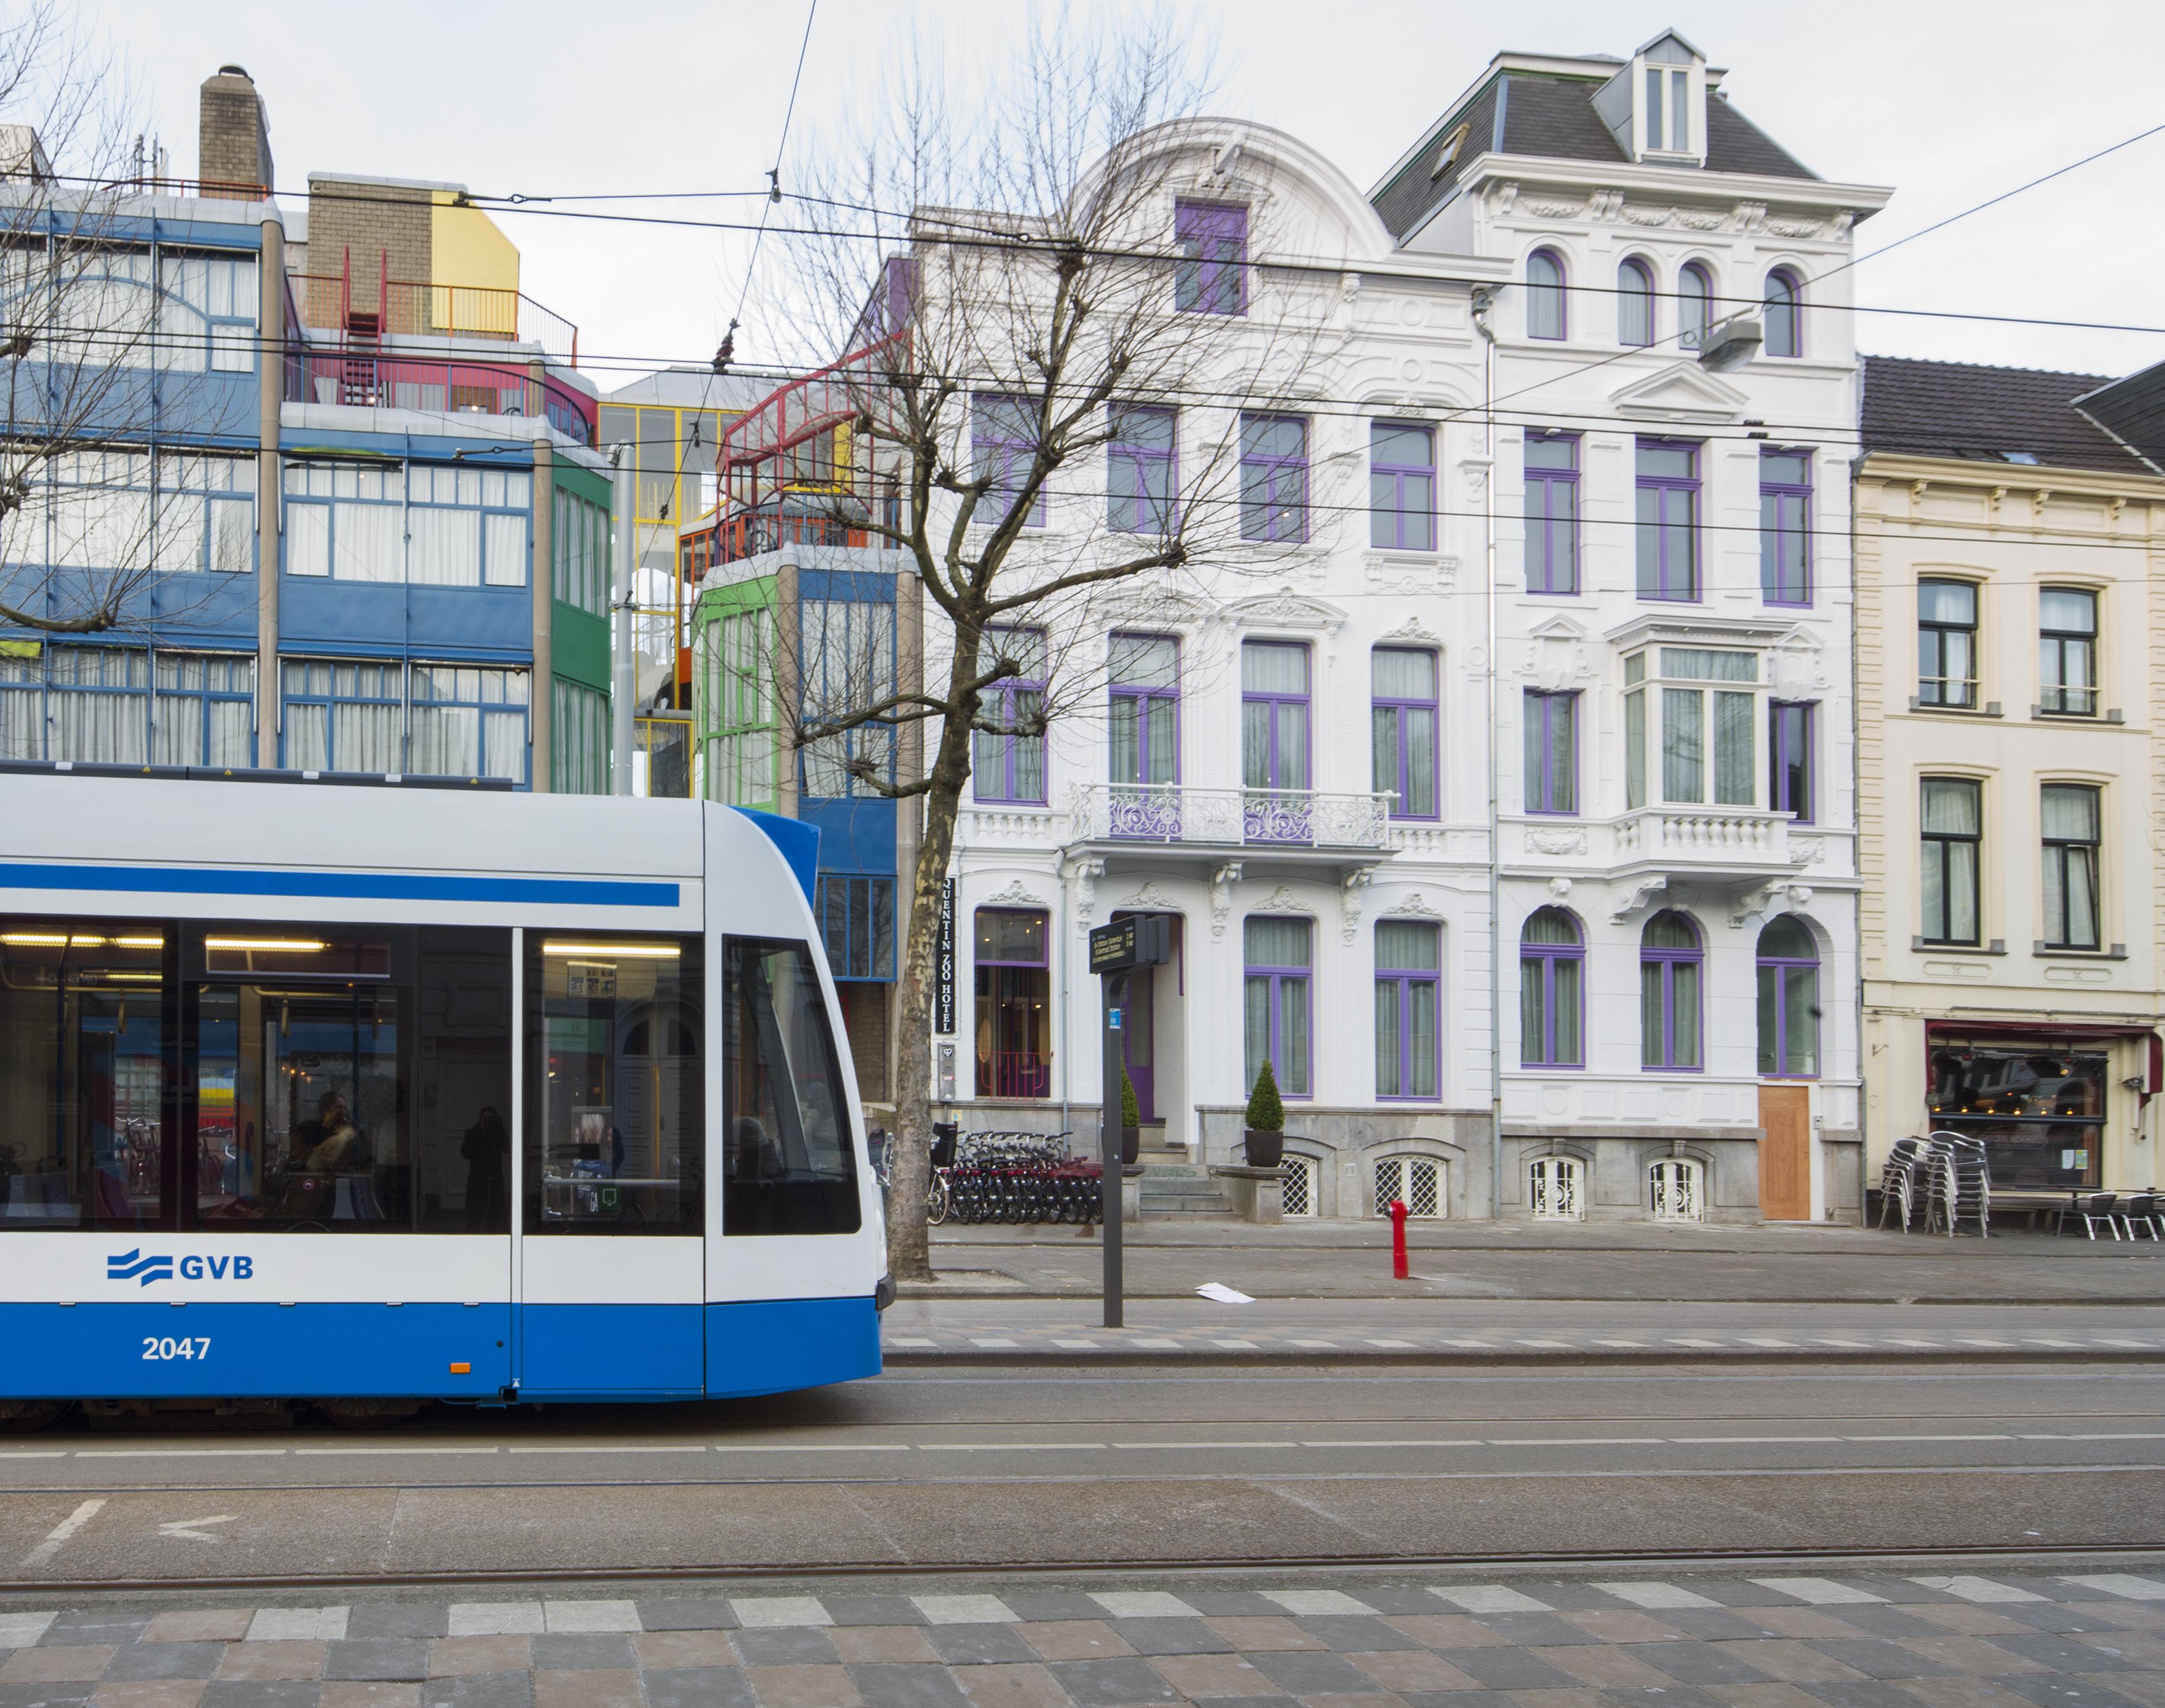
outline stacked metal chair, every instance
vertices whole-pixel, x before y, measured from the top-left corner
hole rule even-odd
[[[1926,1181],[1926,1232],[1942,1225],[1951,1238],[1964,1221],[1975,1222],[1980,1236],[1989,1238],[1991,1185],[1983,1143],[1946,1131],[1935,1131],[1928,1136],[1924,1167]]]
[[[1883,1168],[1880,1186],[1881,1202],[1878,1227],[1885,1228],[1890,1213],[1899,1209],[1904,1230],[1910,1227],[1918,1194],[1918,1177],[1925,1145],[1923,1139],[1912,1136],[1896,1140]]]

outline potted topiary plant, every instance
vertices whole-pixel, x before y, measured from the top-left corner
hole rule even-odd
[[[1266,1057],[1256,1077],[1246,1111],[1244,1138],[1248,1167],[1274,1169],[1283,1164],[1284,1112],[1271,1061]]]
[[[1139,1160],[1140,1114],[1138,1097],[1126,1071],[1123,1067],[1120,1095],[1120,1158],[1124,1165],[1135,1164]]]

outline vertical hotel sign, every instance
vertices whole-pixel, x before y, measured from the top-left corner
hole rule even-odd
[[[956,880],[951,876],[943,882],[939,912],[935,974],[935,1033],[951,1037],[956,1031]]]

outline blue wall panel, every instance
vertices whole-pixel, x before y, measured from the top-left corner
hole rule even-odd
[[[702,1390],[703,1356],[699,1306],[696,1305],[529,1305],[521,1307],[521,1398],[696,1395]]]
[[[797,817],[819,830],[819,868],[823,872],[888,875],[896,872],[897,802],[890,799],[845,800],[801,798]]]
[[[706,1306],[706,1392],[714,1397],[761,1395],[811,1387],[878,1374],[882,1368],[878,1316],[872,1297],[715,1304]]]
[[[0,1359],[0,1395],[13,1397],[327,1396],[435,1396],[493,1400],[510,1380],[509,1305],[191,1303],[146,1303],[13,1304],[5,1306],[5,1357]],[[471,1365],[466,1374],[452,1374],[454,1363]],[[192,1356],[176,1356],[184,1337]]]

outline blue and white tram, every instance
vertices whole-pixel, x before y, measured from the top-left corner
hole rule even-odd
[[[429,1399],[480,1404],[761,1395],[877,1373],[885,1238],[840,1012],[810,907],[817,833],[798,823],[702,803],[377,786],[15,773],[0,781],[0,1422],[32,1427],[74,1400],[105,1409],[307,1400],[348,1421],[410,1411]]]

